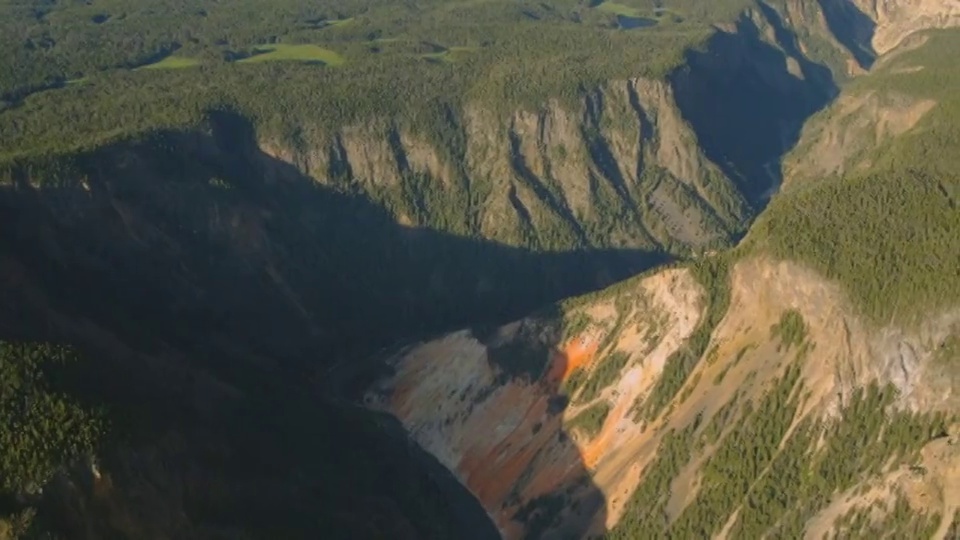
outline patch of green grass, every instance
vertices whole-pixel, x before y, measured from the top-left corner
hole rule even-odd
[[[486,2],[446,8],[447,4],[416,9],[400,5],[364,10],[362,5],[342,6],[343,12],[364,12],[364,16],[335,28],[290,30],[289,20],[304,20],[302,3],[282,0],[261,9],[257,0],[246,3],[248,11],[232,3],[209,10],[219,15],[197,20],[190,10],[168,5],[170,16],[161,20],[139,11],[100,27],[86,39],[102,44],[92,48],[82,34],[61,38],[51,53],[36,46],[0,58],[0,94],[30,94],[30,99],[3,112],[8,120],[0,124],[0,159],[76,151],[163,128],[199,126],[203,121],[202,112],[226,103],[254,121],[259,134],[280,139],[295,133],[319,133],[374,118],[390,118],[398,124],[441,141],[441,150],[462,131],[457,118],[452,123],[447,111],[462,111],[466,102],[479,105],[492,116],[505,116],[522,107],[536,108],[551,99],[580,107],[584,89],[635,76],[662,77],[683,62],[683,51],[703,43],[712,32],[706,21],[690,22],[680,31],[627,34],[557,17],[534,21],[522,15],[515,2]],[[172,39],[185,44],[176,54],[201,60],[205,69],[141,70],[136,77],[118,67],[143,64]],[[381,35],[413,43],[456,43],[441,61],[453,60],[445,70],[419,57],[419,52],[386,45],[374,54],[369,47]],[[76,78],[81,73],[105,84],[66,87],[40,92],[32,90],[51,80]],[[251,51],[257,47],[267,52],[244,59],[245,70],[226,59],[231,51]],[[347,59],[340,70],[318,70],[305,67],[312,61],[334,65]],[[73,14],[68,6],[55,5],[64,20]],[[285,44],[257,45],[274,36]],[[67,116],[87,118],[86,122],[61,122]],[[546,247],[557,248],[567,239],[559,237]],[[17,35],[2,31],[10,22],[0,20],[0,35]],[[184,20],[195,21],[199,28],[184,26]],[[317,5],[318,16],[329,10]],[[249,12],[263,13],[262,21]],[[121,46],[135,41],[137,47]]]
[[[644,12],[638,8],[618,3],[616,2],[606,1],[595,7],[599,10],[616,15],[619,15],[629,17],[638,17],[642,16]]]
[[[352,17],[340,19],[331,19],[323,21],[324,27],[338,27],[346,25],[356,20]]]
[[[153,69],[181,69],[199,66],[201,63],[198,59],[173,55],[164,58],[157,62],[138,67],[134,70]]]
[[[568,422],[567,427],[570,429],[579,429],[586,435],[591,438],[597,435],[601,429],[610,411],[610,405],[605,400],[589,407]]]
[[[255,48],[257,54],[237,61],[237,63],[250,63],[280,61],[313,62],[321,62],[326,65],[333,66],[339,66],[345,63],[346,59],[335,51],[312,44],[275,44]]]

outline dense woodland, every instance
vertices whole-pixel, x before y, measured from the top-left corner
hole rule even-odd
[[[960,196],[960,159],[954,149],[960,142],[960,96],[952,90],[960,85],[960,73],[950,51],[960,50],[960,36],[955,32],[934,32],[928,45],[898,57],[880,71],[852,84],[850,92],[881,91],[891,95],[902,94],[938,101],[936,107],[926,115],[915,131],[888,141],[870,152],[870,169],[851,173],[842,178],[828,178],[792,189],[774,199],[749,236],[747,245],[760,247],[782,258],[803,261],[831,278],[839,280],[859,308],[878,323],[915,320],[922,313],[956,304],[960,297]],[[905,74],[902,67],[923,66],[922,70]]]
[[[649,28],[626,30],[617,25],[617,11],[570,0],[547,2],[454,2],[437,0],[414,5],[372,0],[304,4],[289,0],[264,4],[262,0],[184,5],[167,1],[145,5],[103,0],[88,5],[72,3],[5,4],[0,21],[0,93],[8,103],[0,123],[1,155],[71,150],[146,130],[196,123],[205,109],[226,105],[236,106],[266,131],[296,139],[299,129],[320,129],[382,114],[425,125],[424,132],[444,136],[440,126],[444,109],[458,110],[466,100],[512,109],[519,105],[538,105],[548,98],[572,99],[601,82],[640,75],[662,75],[681,61],[683,49],[706,39],[708,22],[730,18],[746,0],[704,3],[687,0],[672,2],[670,12],[654,11],[654,3],[641,0],[627,2],[636,14],[652,17],[660,23]],[[304,56],[299,62],[235,63],[264,46],[308,43],[334,52],[344,59],[337,67]],[[171,57],[179,60],[158,64],[161,69],[134,69]]]

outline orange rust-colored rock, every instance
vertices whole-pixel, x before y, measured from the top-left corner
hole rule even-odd
[[[585,307],[591,322],[583,332],[560,343],[549,343],[554,330],[534,318],[503,326],[486,342],[466,330],[409,349],[391,363],[395,373],[376,382],[366,396],[368,405],[394,414],[417,443],[447,467],[481,502],[505,539],[523,538],[531,524],[548,525],[550,536],[578,539],[603,530],[611,511],[616,511],[639,480],[639,470],[628,474],[637,455],[646,456],[656,445],[656,430],[638,430],[630,408],[654,383],[667,359],[693,331],[699,321],[702,292],[689,272],[673,270],[643,281],[632,291],[621,297],[620,308],[607,301]],[[612,409],[596,437],[583,441],[581,432],[568,433],[565,423],[593,403],[571,402],[561,387],[578,368],[590,370],[601,354],[600,343],[635,356],[620,375],[593,401],[608,401]],[[516,339],[537,340],[550,350],[539,378],[527,372],[511,373],[489,355],[492,348]],[[610,335],[611,323],[618,319],[629,322]]]
[[[552,355],[550,368],[546,377],[546,384],[558,384],[566,381],[576,369],[588,366],[592,361],[598,346],[598,340],[590,336],[580,336],[572,340],[560,351]]]
[[[563,430],[562,417],[558,411],[550,412],[550,400],[556,397],[557,384],[561,381],[567,365],[567,354],[554,353],[546,376],[538,383],[508,384],[490,409],[485,412],[482,423],[491,427],[508,414],[508,410],[526,403],[526,409],[518,424],[502,437],[493,436],[464,454],[456,469],[465,484],[486,508],[501,508],[492,518],[506,538],[521,537],[525,529],[513,519],[519,505],[545,495],[554,494],[586,474],[576,447],[570,444],[561,445],[555,444]],[[585,350],[576,352],[583,358],[589,358]],[[517,503],[504,503],[513,500]]]
[[[576,368],[590,361],[596,349],[595,340],[574,341],[561,349],[553,351],[542,377],[537,380],[521,377],[504,381],[498,367],[488,362],[486,348],[465,334],[454,335],[414,350],[405,357],[396,376],[383,382],[387,385],[379,389],[380,397],[370,401],[397,415],[417,442],[447,466],[480,501],[505,538],[523,538],[526,524],[516,519],[519,509],[543,496],[563,494],[571,502],[592,487],[575,443],[565,434],[562,418],[566,400],[558,393],[561,382]],[[587,514],[592,519],[598,510],[595,505]],[[438,358],[444,365],[438,370]],[[594,494],[593,500],[603,500]]]
[[[536,450],[535,446],[528,444],[534,423],[546,413],[547,401],[544,397],[539,397],[528,409],[521,422],[511,433],[501,440],[491,439],[492,446],[479,448],[465,455],[458,468],[473,493],[485,504],[501,501],[507,496],[525,467],[531,460]],[[509,394],[516,394],[522,392],[524,388],[512,387]],[[510,395],[503,403],[507,405],[518,397]],[[520,451],[509,452],[512,448],[520,448]]]

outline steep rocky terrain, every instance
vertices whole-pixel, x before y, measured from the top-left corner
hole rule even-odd
[[[52,392],[104,417],[106,439],[45,458],[44,473],[0,492],[0,538],[40,529],[77,537],[196,538],[229,537],[458,538],[519,537],[784,537],[864,534],[887,530],[900,537],[955,534],[957,509],[960,308],[957,253],[957,164],[944,149],[956,139],[955,67],[941,53],[958,50],[954,33],[916,33],[957,24],[957,9],[948,1],[777,0],[751,3],[735,20],[724,22],[667,77],[610,79],[536,105],[503,110],[467,99],[434,131],[400,118],[372,117],[333,127],[303,118],[294,138],[277,135],[229,106],[206,111],[202,126],[165,128],[69,154],[17,156],[0,167],[0,341],[66,343],[78,350],[79,367],[43,366]],[[21,383],[1,387],[0,412],[21,411],[45,394]],[[0,363],[4,375],[24,364],[14,348]],[[12,441],[31,440],[17,424]]]
[[[386,208],[400,224],[433,228],[539,250],[598,248],[638,249],[684,256],[733,244],[780,182],[778,160],[794,143],[804,120],[836,96],[836,63],[846,56],[815,2],[758,3],[731,25],[721,27],[701,51],[690,51],[687,63],[665,80],[642,78],[609,81],[580,93],[577,99],[552,99],[535,107],[505,111],[468,101],[462,110],[447,110],[441,134],[387,118],[377,118],[333,130],[318,128],[305,119],[295,141],[266,136],[257,142],[263,153],[290,164],[325,187],[363,193]]]
[[[452,155],[455,149],[437,147],[421,134],[379,125],[351,126],[325,140],[304,141],[305,152],[269,143],[265,145],[274,156],[289,162],[327,185],[348,184],[387,204],[399,222],[415,226],[439,225],[506,243],[551,249],[574,245],[585,246],[676,250],[721,245],[740,230],[750,211],[732,183],[702,153],[689,126],[682,119],[670,86],[660,81],[641,79],[613,82],[595,91],[572,109],[555,100],[538,111],[518,111],[505,120],[493,111],[470,107],[462,114],[463,146],[461,156]]]
[[[960,218],[956,210],[956,171],[949,155],[918,160],[917,150],[956,138],[956,105],[949,91],[910,76],[922,72],[949,88],[956,69],[947,59],[955,34],[906,35],[920,27],[955,25],[953,6],[930,5],[924,15],[890,20],[891,6],[863,10],[877,26],[874,41],[863,46],[882,54],[869,62],[872,72],[848,83],[837,101],[811,121],[783,167],[787,187],[739,250],[686,265],[650,272],[593,295],[572,300],[501,328],[463,331],[405,349],[383,361],[391,369],[369,387],[363,398],[368,407],[396,415],[416,442],[439,459],[477,496],[505,538],[607,535],[618,539],[665,533],[682,537],[841,537],[880,534],[902,537],[953,538],[958,528],[958,499],[952,484],[960,470],[960,373],[957,369],[960,305],[956,241]],[[860,278],[800,248],[782,249],[781,239],[817,233],[800,228],[778,229],[782,216],[801,213],[846,184],[860,187],[859,200],[824,206],[823,215],[870,204],[891,205],[892,219],[914,221],[928,214],[938,231],[915,250],[883,242],[876,258],[859,260],[858,250],[845,253],[859,264]],[[934,191],[924,196],[907,188],[895,200],[878,195],[899,177],[932,174]],[[864,224],[846,230],[861,242],[882,233],[864,213]],[[888,271],[884,256],[899,258],[901,284]],[[939,300],[928,296],[933,280],[946,280]],[[810,241],[843,244],[839,237],[820,236]]]
[[[885,2],[865,0],[857,0],[853,3],[870,20],[874,22],[874,31],[868,42],[877,55],[881,55],[891,51],[899,45],[910,35],[920,30],[932,28],[945,28],[960,25],[960,6],[947,0],[922,0]]]
[[[828,432],[863,397],[858,393],[872,384],[889,385],[890,410],[929,414],[940,410],[955,415],[960,408],[960,379],[954,369],[945,378],[936,357],[960,327],[960,310],[932,314],[917,330],[891,326],[873,329],[854,313],[841,288],[797,264],[748,257],[730,268],[729,307],[697,351],[685,379],[668,389],[676,368],[709,312],[704,286],[685,267],[660,271],[564,306],[562,318],[529,318],[481,336],[465,331],[413,347],[387,361],[396,372],[375,385],[366,395],[366,405],[395,414],[418,443],[441,460],[480,499],[507,539],[550,531],[563,537],[622,530],[629,539],[631,519],[655,506],[681,532],[677,521],[696,499],[704,479],[706,465],[727,444],[744,443],[766,452],[795,443],[790,434],[802,426]],[[928,491],[931,502],[914,500],[913,508],[938,514],[948,526],[958,504],[949,482],[934,474],[924,478],[909,474],[907,465],[957,474],[960,456],[945,434],[931,432],[909,442],[911,453],[871,476],[857,477],[857,483],[893,496],[900,482],[915,491]],[[761,441],[735,441],[740,426],[762,420],[749,415],[781,384],[787,384],[780,407],[787,410],[770,449],[760,449]],[[645,490],[660,464],[665,435],[683,431],[691,447],[671,472],[667,493]],[[736,520],[739,505],[732,501],[713,523],[742,527]],[[827,498],[808,509],[807,520],[828,512],[842,500]],[[812,463],[823,456],[822,450],[800,446]],[[516,373],[520,361],[529,370]],[[911,451],[923,449],[919,459]]]

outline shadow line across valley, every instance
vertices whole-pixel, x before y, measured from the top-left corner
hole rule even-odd
[[[394,538],[438,538],[462,528],[444,508],[447,499],[404,449],[386,439],[374,420],[346,415],[314,394],[305,380],[325,366],[364,357],[385,346],[476,325],[505,323],[556,300],[596,289],[666,261],[660,254],[625,250],[542,253],[397,224],[388,213],[365,198],[320,185],[293,166],[260,152],[252,126],[239,115],[211,112],[208,131],[159,133],[46,164],[22,164],[11,171],[13,186],[0,187],[0,338],[63,340],[77,345],[89,360],[76,375],[77,393],[109,409],[118,441],[103,456],[105,470],[113,470],[111,503],[93,492],[51,490],[48,513],[75,537],[131,534],[117,514],[142,520],[142,530],[191,538],[213,530],[228,534],[247,530],[252,536],[374,538],[392,530]],[[150,497],[132,497],[146,489]]]

